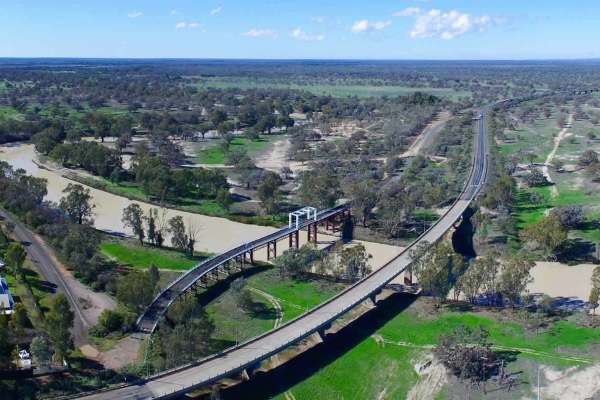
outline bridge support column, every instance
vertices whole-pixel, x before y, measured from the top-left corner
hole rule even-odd
[[[325,230],[328,231],[332,230],[333,232],[333,224],[330,217],[325,220]]]
[[[244,268],[246,259],[245,254],[245,252],[243,256],[237,256],[236,259],[236,264],[238,264],[241,272]]]
[[[299,232],[297,229],[296,231],[289,234],[289,248],[299,248]]]
[[[308,242],[312,242],[311,241],[316,244],[317,242],[317,237],[318,223],[312,223],[314,224],[309,224],[307,227],[308,238]]]
[[[276,241],[272,241],[272,242],[267,243],[267,260],[271,260],[269,259],[274,258],[277,256],[277,243]]]
[[[254,374],[255,371],[259,368],[260,368],[260,363],[256,363],[258,364],[251,365],[247,367],[243,370],[241,374],[242,376],[242,380],[247,381],[249,381]]]
[[[369,296],[369,298],[375,307],[376,305],[377,307],[377,297],[381,292],[381,290],[378,291],[373,293]]]
[[[248,258],[250,263],[250,264],[254,264],[254,251],[253,249],[249,251],[244,253],[243,258],[243,262],[244,264],[248,262]]]
[[[409,285],[411,286],[413,282],[413,277],[412,270],[408,271],[408,276],[404,275],[404,285]]]
[[[317,333],[322,341],[324,342],[326,339],[326,331],[331,328],[331,324],[328,324],[323,326],[317,330]]]

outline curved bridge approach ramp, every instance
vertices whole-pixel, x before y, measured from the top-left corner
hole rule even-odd
[[[435,243],[458,221],[482,188],[486,178],[488,157],[485,118],[486,112],[484,108],[475,120],[475,133],[473,162],[468,179],[461,193],[446,213],[428,230],[398,256],[379,269],[322,304],[280,327],[232,348],[193,363],[164,372],[135,383],[98,392],[82,397],[91,400],[173,398],[188,392],[242,372],[256,368],[263,361],[314,333],[323,331],[329,328],[332,322],[369,298],[374,298],[384,287],[405,270],[411,263],[410,249],[420,243]],[[179,282],[185,287],[184,282],[191,283],[185,278]]]

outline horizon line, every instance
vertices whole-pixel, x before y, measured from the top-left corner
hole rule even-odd
[[[103,60],[140,61],[281,61],[327,61],[350,62],[458,62],[528,62],[544,62],[577,61],[600,61],[600,57],[592,57],[586,58],[576,57],[570,58],[566,57],[548,58],[458,58],[441,59],[435,58],[267,58],[219,57],[108,57],[74,56],[0,56],[0,61],[5,60]]]

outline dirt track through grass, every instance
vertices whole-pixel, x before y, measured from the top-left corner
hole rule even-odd
[[[572,127],[573,121],[573,114],[570,114],[568,118],[568,122],[566,127],[562,128],[558,135],[554,139],[554,147],[548,155],[545,161],[543,166],[542,171],[547,180],[551,183],[554,183],[549,172],[549,168],[552,163],[554,158],[563,139],[565,138],[570,127]],[[550,187],[551,196],[554,198],[558,197],[558,189],[555,184]]]

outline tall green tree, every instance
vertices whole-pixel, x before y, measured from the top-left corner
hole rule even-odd
[[[14,347],[11,341],[11,330],[9,326],[9,320],[8,316],[0,314],[0,370],[5,370],[13,368],[12,359],[12,355]]]
[[[524,240],[530,243],[533,247],[538,248],[542,251],[545,256],[550,256],[555,254],[567,239],[567,231],[555,215],[549,215],[541,218],[534,223],[527,226],[523,231],[521,235]]]
[[[451,245],[445,242],[441,242],[420,256],[418,262],[413,263],[413,269],[419,283],[425,292],[431,294],[440,301],[444,301],[459,276],[464,272],[465,266],[464,260],[461,255],[454,252]]]
[[[82,185],[69,183],[63,191],[65,195],[60,200],[59,206],[73,222],[81,225],[84,224],[93,224],[93,210],[95,206],[92,202],[92,197],[89,189],[83,187]]]
[[[144,220],[144,213],[139,204],[133,203],[126,207],[123,211],[122,216],[122,221],[125,226],[130,228],[137,237],[141,244],[143,245],[143,241],[145,237],[144,226],[143,222]]]
[[[50,348],[49,344],[47,340],[44,336],[36,336],[32,341],[30,347],[31,352],[34,362],[40,367],[47,367],[50,363],[52,354]]]
[[[67,356],[68,352],[73,346],[73,342],[70,330],[73,326],[74,322],[74,314],[65,295],[61,293],[52,298],[49,312],[46,315],[47,331],[55,351],[54,357],[56,361],[61,362]]]
[[[13,270],[14,275],[16,279],[21,272],[22,268],[26,258],[26,252],[22,245],[13,241],[8,247],[5,254],[6,260],[8,264]]]
[[[345,274],[347,279],[354,280],[360,279],[367,275],[371,272],[371,268],[369,262],[372,256],[366,252],[366,249],[362,243],[354,246],[346,248],[340,252],[340,262],[346,270]]]
[[[186,251],[187,249],[188,239],[186,234],[186,230],[184,222],[182,216],[175,216],[169,220],[169,231],[171,234],[171,242],[173,247],[181,251]]]
[[[152,300],[155,292],[155,288],[152,284],[152,280],[149,273],[140,271],[132,271],[119,280],[117,284],[117,299],[131,310],[137,312],[141,312]]]
[[[530,272],[534,265],[534,263],[522,257],[516,256],[512,256],[503,263],[498,282],[499,292],[513,304],[515,304],[520,300],[528,285],[533,279],[531,276]]]
[[[257,191],[258,196],[262,203],[263,207],[267,213],[272,214],[278,211],[281,198],[281,192],[280,188],[283,183],[281,178],[278,174],[268,171],[263,177],[262,181],[259,185]]]

